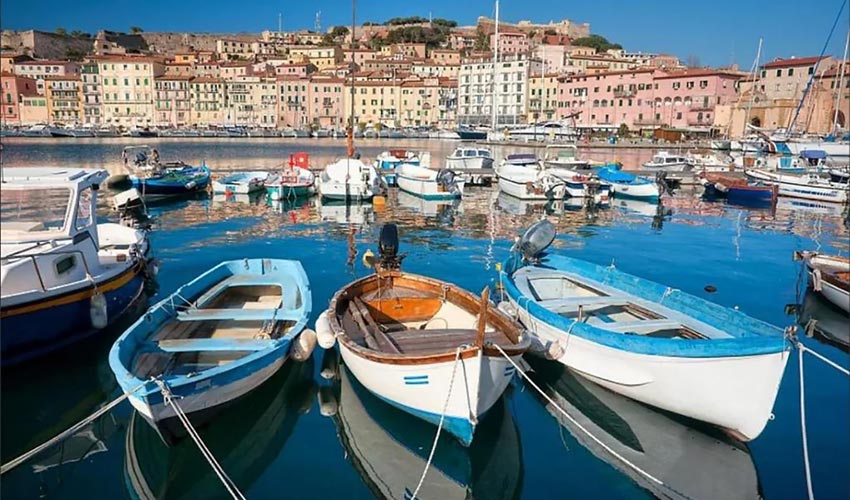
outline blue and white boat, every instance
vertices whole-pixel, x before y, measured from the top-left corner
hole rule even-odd
[[[197,167],[188,165],[180,161],[162,163],[157,150],[149,146],[126,146],[122,152],[122,157],[125,168],[131,172],[129,178],[133,186],[144,200],[151,201],[173,197],[184,196],[206,191],[209,185],[211,177],[210,170],[203,164]]]
[[[610,185],[615,197],[620,198],[627,198],[651,202],[658,202],[660,196],[660,192],[657,183],[651,179],[626,172],[609,165],[605,165],[596,169],[596,173],[600,180]]]
[[[99,188],[109,175],[105,170],[46,168],[15,168],[4,171],[0,204],[0,253],[2,257],[0,312],[1,345],[0,362],[10,364],[26,360],[60,348],[105,328],[123,315],[143,293],[146,274],[148,243],[146,232],[111,223],[97,223],[96,214]]]
[[[396,181],[399,188],[401,190],[428,200],[450,200],[462,197],[465,183],[463,178],[452,170],[446,169],[436,170],[411,164],[403,164],[396,168]]]
[[[374,165],[376,169],[383,177],[388,186],[396,186],[396,171],[399,166],[404,164],[418,166],[422,163],[419,153],[411,151],[399,149],[400,150],[391,150],[382,152],[376,157]]]
[[[250,172],[239,172],[228,175],[213,181],[213,193],[238,194],[248,194],[265,189],[265,184],[271,175],[268,172],[256,171]]]
[[[479,420],[500,399],[516,371],[507,357],[517,362],[529,346],[529,340],[522,332],[520,325],[490,305],[487,288],[481,297],[437,279],[402,272],[400,266],[403,256],[398,255],[398,239],[396,225],[388,224],[382,228],[375,273],[348,284],[334,295],[327,310],[319,316],[316,326],[321,346],[329,349],[337,341],[346,367],[364,386],[381,399],[411,414],[442,428],[467,446],[472,443],[474,432]]]
[[[109,364],[119,384],[136,410],[155,428],[166,443],[171,443],[184,433],[173,405],[166,404],[162,385],[175,396],[182,411],[197,424],[209,419],[217,409],[255,389],[280,369],[289,357],[300,350],[304,360],[315,343],[315,334],[301,338],[312,307],[309,282],[300,262],[274,259],[247,259],[223,262],[180,288],[152,308],[117,339],[109,353]]]
[[[612,266],[602,266],[571,258],[542,254],[555,238],[555,227],[545,220],[532,227],[515,246],[500,275],[507,299],[499,308],[521,321],[536,340],[534,350],[551,359],[555,359],[589,379],[615,392],[656,407],[719,426],[744,441],[757,438],[770,418],[791,346],[783,330],[743,314],[671,288],[621,272]]]

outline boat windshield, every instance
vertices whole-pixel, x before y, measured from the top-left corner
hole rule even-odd
[[[67,188],[48,188],[43,189],[4,189],[3,194],[0,198],[0,226],[4,232],[9,231],[32,233],[56,231],[64,230],[68,212],[72,199],[72,191]]]

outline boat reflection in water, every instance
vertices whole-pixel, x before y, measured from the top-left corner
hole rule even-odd
[[[436,218],[440,223],[453,226],[456,221],[456,216],[462,214],[462,208],[463,204],[460,198],[448,200],[427,200],[400,190],[397,193],[397,203],[399,208],[406,209],[410,211],[423,216]]]
[[[341,442],[354,466],[376,498],[411,500],[426,464],[436,431],[435,426],[408,414],[380,400],[361,385],[344,367],[339,366],[339,405],[334,419]],[[417,497],[421,499],[447,500],[454,499],[510,499],[518,497],[522,472],[521,448],[517,429],[503,396],[481,421],[476,431],[476,439],[469,448],[464,448],[456,439],[444,432],[439,441],[431,467]]]
[[[805,329],[806,334],[813,337],[822,342],[840,349],[850,354],[850,317],[843,311],[829,302],[818,293],[809,288],[804,298],[798,323]]]
[[[212,196],[213,205],[219,205],[225,203],[236,203],[256,205],[260,203],[261,200],[265,200],[266,195],[265,191],[255,191],[250,193],[214,193]]]
[[[559,363],[526,357],[532,369],[529,375],[548,395],[578,423],[616,453],[663,483],[659,484],[639,473],[590,438],[548,402],[540,398],[549,413],[572,434],[575,439],[597,457],[628,476],[637,484],[659,498],[709,498],[726,499],[761,498],[761,489],[755,466],[749,450],[744,444],[732,440],[718,430],[673,414],[659,412],[647,406],[609,391],[577,375]]]
[[[313,387],[312,377],[313,365],[312,360],[302,363],[289,363],[260,387],[221,412],[213,425],[198,430],[202,438],[215,455],[217,460],[242,492],[249,493],[251,486],[279,453],[293,431],[301,411],[309,408]],[[226,495],[226,491],[192,440],[187,438],[170,448],[164,445],[153,429],[134,411],[126,432],[125,443],[124,478],[128,493],[134,499],[218,498]]]
[[[318,200],[318,211],[322,222],[334,222],[340,224],[365,224],[373,222],[375,218],[372,202],[354,203],[347,203],[340,201]]]

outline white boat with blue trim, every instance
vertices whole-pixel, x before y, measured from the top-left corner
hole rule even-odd
[[[166,443],[173,443],[184,433],[173,404],[167,404],[162,384],[173,394],[183,412],[196,424],[206,421],[222,406],[248,393],[259,386],[281,368],[291,355],[297,359],[305,359],[315,344],[315,334],[305,328],[312,306],[309,282],[300,262],[274,259],[246,259],[223,262],[178,289],[171,295],[155,305],[116,340],[109,354],[110,368],[135,409],[155,428]]]
[[[263,172],[258,171],[254,172],[240,172],[228,175],[213,181],[213,193],[240,194],[248,194],[265,189],[265,184],[271,175],[267,172]]]
[[[619,168],[611,165],[606,165],[596,169],[596,174],[601,180],[610,185],[615,196],[619,198],[627,198],[655,203],[659,202],[660,196],[660,191],[657,182],[651,179],[620,170]]]
[[[385,185],[383,180],[375,167],[371,164],[367,164],[356,158],[344,158],[326,166],[317,180],[318,190],[323,199],[336,200],[348,202],[370,201],[374,196],[383,192]]]
[[[555,228],[545,219],[532,227],[515,246],[500,276],[507,300],[499,307],[520,320],[536,339],[535,349],[610,390],[656,407],[719,426],[745,442],[757,438],[770,418],[791,346],[782,329],[677,290],[623,273],[612,266],[606,267],[571,258],[542,254],[555,238]]]
[[[0,311],[2,326],[0,361],[4,365],[21,362],[60,348],[102,330],[126,313],[143,293],[147,270],[148,241],[146,232],[112,223],[97,223],[97,200],[100,187],[109,176],[105,170],[46,168],[11,168],[4,171],[0,204],[0,253],[2,260]]]
[[[425,167],[407,164],[403,164],[396,168],[395,176],[397,185],[401,190],[428,200],[442,200],[462,198],[465,184],[463,177],[452,170],[448,169],[435,170]]]
[[[832,182],[828,176],[820,176],[816,174],[790,175],[770,172],[758,169],[745,170],[746,177],[752,180],[778,186],[778,196],[783,196],[832,203],[847,203],[850,198],[850,184]]]
[[[478,420],[498,401],[516,371],[508,358],[517,361],[529,346],[529,340],[523,336],[520,325],[490,305],[488,290],[480,298],[449,283],[401,271],[396,225],[388,224],[382,228],[379,246],[380,258],[374,274],[350,283],[335,294],[328,309],[320,315],[316,327],[321,347],[330,348],[337,339],[344,364],[364,386],[381,399],[411,414],[434,424],[453,435],[465,446],[471,443]]]

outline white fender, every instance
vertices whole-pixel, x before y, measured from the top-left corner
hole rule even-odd
[[[316,343],[316,332],[310,329],[304,329],[298,336],[293,343],[291,350],[291,354],[292,358],[299,362],[303,362],[310,358],[315,347]]]
[[[102,329],[106,327],[108,323],[108,315],[107,302],[105,296],[99,292],[95,292],[90,299],[90,317],[92,326],[96,329]]]
[[[336,415],[338,408],[338,403],[331,387],[324,386],[319,388],[318,397],[318,401],[321,415],[328,417]]]
[[[329,350],[324,353],[322,363],[320,374],[323,379],[332,380],[336,378],[339,370],[339,358],[336,350]]]
[[[320,314],[316,322],[315,328],[319,346],[325,349],[331,349],[334,345],[336,341],[335,335],[331,329],[328,316],[329,311],[325,310]]]

